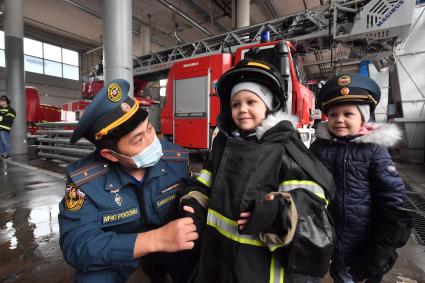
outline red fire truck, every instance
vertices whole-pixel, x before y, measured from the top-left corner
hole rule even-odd
[[[25,86],[26,100],[27,122],[27,131],[33,135],[38,129],[36,125],[37,122],[56,122],[61,120],[61,108],[56,106],[44,104],[40,104],[40,99],[38,91],[35,87]]]
[[[299,121],[297,126],[301,133],[304,143],[309,144],[311,137],[311,133],[309,127],[312,123],[312,113],[314,109],[314,96],[307,86],[307,81],[301,60],[295,49],[294,45],[287,41],[276,41],[246,45],[238,48],[234,54],[215,54],[176,62],[170,69],[167,83],[165,104],[161,112],[161,133],[173,139],[175,143],[188,148],[199,149],[209,149],[213,131],[217,124],[217,116],[220,111],[219,97],[215,91],[215,84],[222,74],[244,58],[254,58],[269,62],[277,67],[287,84],[287,90],[290,95],[287,103],[289,112],[298,117]]]

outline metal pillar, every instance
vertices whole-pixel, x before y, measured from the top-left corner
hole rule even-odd
[[[115,79],[126,79],[130,84],[129,96],[133,97],[133,71],[132,56],[133,52],[132,47],[132,0],[103,0],[103,26],[104,78],[105,84]]]
[[[236,23],[236,29],[242,28],[250,25],[250,0],[233,0],[232,3],[232,10],[233,22]]]
[[[4,18],[6,75],[6,95],[10,98],[12,106],[16,110],[16,115],[11,134],[11,142],[12,146],[11,151],[12,154],[27,154],[28,150],[27,145],[26,108],[25,82],[24,75],[23,31],[23,0],[6,0],[4,3],[4,7],[5,13]]]

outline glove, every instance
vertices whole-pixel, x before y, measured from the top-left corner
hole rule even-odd
[[[398,255],[394,248],[383,247],[378,245],[374,247],[367,249],[368,252],[359,260],[352,265],[349,272],[352,276],[354,281],[357,282],[362,281],[367,278],[374,277],[379,277],[389,272],[395,263]]]
[[[242,234],[257,234],[262,232],[265,233],[271,233],[276,234],[280,236],[286,235],[291,227],[291,223],[288,214],[288,207],[291,203],[284,198],[276,195],[273,200],[266,200],[262,198],[255,200],[251,203],[249,211],[251,212],[251,216],[249,220],[244,229],[239,231]]]

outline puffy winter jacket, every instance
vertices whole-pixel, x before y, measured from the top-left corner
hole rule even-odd
[[[339,257],[347,266],[359,260],[365,252],[367,241],[374,237],[373,233],[372,220],[373,207],[401,208],[405,192],[405,186],[396,169],[386,147],[395,145],[401,138],[401,131],[393,124],[373,125],[368,125],[370,133],[359,136],[349,136],[342,138],[337,138],[331,135],[326,124],[320,124],[316,133],[318,138],[312,145],[310,149],[327,167],[333,174],[336,185],[336,197],[329,207],[335,222],[337,241],[335,256]]]
[[[257,132],[256,136],[240,138],[239,132],[228,129],[223,117],[219,118],[220,132],[214,141],[208,163],[190,189],[189,193],[181,200],[196,199],[207,208],[207,223],[203,235],[201,258],[197,271],[194,275],[193,282],[212,283],[233,282],[309,282],[310,277],[321,277],[326,274],[333,251],[334,233],[331,220],[326,209],[326,205],[332,197],[334,186],[330,173],[305,147],[300,140],[297,132],[291,123],[287,120],[282,112],[275,115],[269,115]],[[261,206],[261,198],[270,193],[274,194],[283,204],[277,214],[269,217],[278,219],[270,230],[284,226],[288,229],[283,233],[266,231],[255,233],[247,233],[238,229],[237,221],[241,212],[250,210],[253,204]],[[260,217],[260,221],[269,222],[270,218]],[[255,222],[253,215],[250,221]],[[263,210],[264,215],[270,213]]]

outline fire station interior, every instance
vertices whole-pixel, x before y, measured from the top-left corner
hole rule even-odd
[[[315,103],[315,96],[328,78],[341,73],[359,73],[375,80],[379,85],[382,95],[373,117],[375,123],[394,123],[403,131],[403,142],[389,151],[406,186],[405,207],[413,213],[414,223],[411,235],[406,245],[398,250],[399,256],[394,268],[384,276],[382,282],[412,283],[425,282],[425,76],[424,67],[425,61],[425,0],[136,0],[0,0],[0,95],[8,95],[17,114],[11,132],[11,157],[0,161],[0,282],[73,282],[74,269],[64,261],[59,245],[58,204],[64,195],[66,166],[92,152],[95,147],[84,138],[72,146],[69,141],[76,124],[105,81],[120,78],[132,81],[131,94],[149,113],[149,118],[160,136],[188,149],[194,175],[198,173],[209,151],[216,131],[216,116],[220,110],[214,87],[220,75],[245,56],[258,56],[273,63],[276,58],[275,46],[280,42],[287,49],[288,67],[291,78],[288,109],[301,120],[297,128],[306,147],[315,139],[315,127],[325,119]],[[131,276],[129,282],[150,282],[141,270]],[[323,281],[333,282],[328,274]]]

